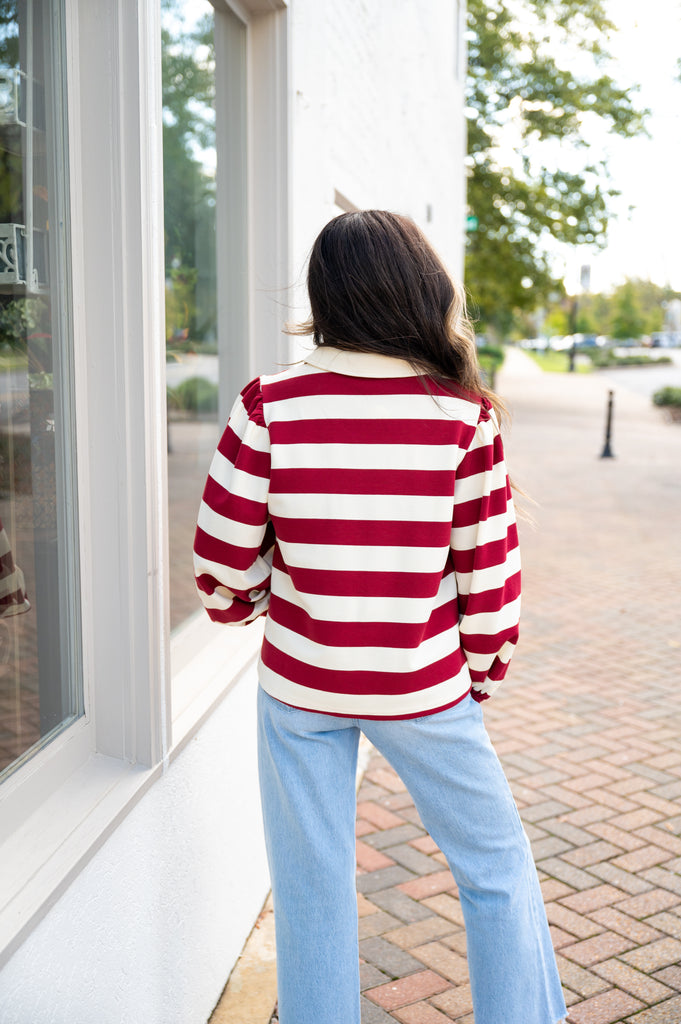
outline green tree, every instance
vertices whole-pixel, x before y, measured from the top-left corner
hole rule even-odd
[[[612,296],[599,293],[580,298],[580,302],[584,308],[588,311],[592,319],[594,326],[594,330],[596,334],[606,336],[610,334],[612,321]]]
[[[18,153],[14,147],[4,146],[0,150],[0,222],[5,223],[11,222],[24,223],[23,202],[23,160],[20,147]],[[17,0],[0,0],[0,65],[6,72],[19,68],[19,36]]]
[[[0,0],[0,63],[6,68],[19,68],[19,38],[18,15],[18,0]]]
[[[574,322],[575,333],[580,334],[590,335],[599,333],[597,329],[596,321],[590,309],[584,307],[579,300],[575,309]]]
[[[612,334],[615,339],[639,338],[644,333],[645,325],[645,318],[640,301],[632,282],[628,281],[616,290],[613,300]]]
[[[569,333],[569,310],[555,306],[548,311],[544,319],[542,330],[544,334],[548,336],[557,335],[565,335]]]
[[[640,310],[643,321],[643,333],[649,334],[653,332],[662,330],[664,322],[664,310],[663,303],[667,300],[674,297],[674,293],[667,287],[663,287],[653,282],[639,279],[633,279],[626,283],[630,285]],[[616,289],[615,295],[619,294]]]
[[[518,313],[543,303],[557,286],[547,246],[551,239],[570,244],[604,245],[610,199],[617,194],[609,184],[604,160],[587,153],[590,128],[595,122],[627,138],[643,130],[645,113],[635,108],[631,88],[621,88],[607,73],[607,37],[614,27],[605,17],[603,0],[468,0],[469,73],[467,82],[468,134],[468,206],[478,220],[478,229],[469,235],[466,262],[466,284],[483,328],[507,336]],[[498,145],[512,134],[516,156],[513,169],[504,165]],[[559,143],[565,159],[557,157]],[[581,149],[585,160],[576,160]]]
[[[630,337],[638,336],[637,331],[643,334],[650,334],[663,329],[665,304],[672,299],[681,297],[681,294],[666,286],[661,286],[651,281],[632,278],[609,293],[600,293],[579,297],[579,308],[592,324],[592,329],[596,334]],[[618,315],[621,319],[620,328],[625,333],[615,334],[615,326]],[[637,329],[633,332],[629,329],[632,325]]]

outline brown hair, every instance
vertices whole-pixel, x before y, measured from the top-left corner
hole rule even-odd
[[[505,411],[500,400],[482,381],[472,326],[467,316],[462,290],[455,285],[428,241],[412,219],[379,209],[340,214],[325,225],[315,241],[309,259],[307,283],[311,309],[310,319],[289,329],[290,334],[312,335],[315,345],[382,354],[407,360],[417,372],[445,386],[454,381],[459,387],[489,399],[499,418]]]

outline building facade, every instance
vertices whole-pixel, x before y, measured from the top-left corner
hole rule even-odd
[[[190,550],[199,499],[211,454],[235,396],[249,379],[299,358],[304,345],[281,328],[305,316],[304,258],[322,224],[340,211],[374,206],[406,213],[422,226],[455,275],[461,275],[464,231],[463,8],[457,0],[119,0],[17,0],[4,6],[0,27],[0,1018],[4,1024],[201,1024],[207,1020],[267,896],[268,884],[255,770],[255,666],[262,628],[225,629],[208,622],[194,595]]]

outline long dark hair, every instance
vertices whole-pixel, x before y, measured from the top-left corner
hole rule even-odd
[[[309,259],[307,282],[311,309],[310,319],[289,329],[291,334],[312,335],[315,345],[382,354],[407,360],[417,372],[445,386],[453,382],[467,391],[488,398],[500,417],[504,411],[501,401],[482,381],[472,326],[467,316],[463,291],[455,285],[431,245],[412,219],[379,209],[340,214],[325,225],[315,241]]]

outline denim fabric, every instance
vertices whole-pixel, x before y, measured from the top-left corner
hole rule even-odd
[[[259,690],[259,767],[265,831],[272,882],[276,928],[280,1024],[360,1024],[358,948],[355,885],[355,772],[360,729],[396,770],[408,788],[425,827],[445,855],[459,888],[466,927],[469,968],[476,1024],[556,1024],[566,1011],[531,850],[503,772],[486,732],[480,705],[469,697],[444,712],[413,719],[393,721],[340,718],[291,708]]]

